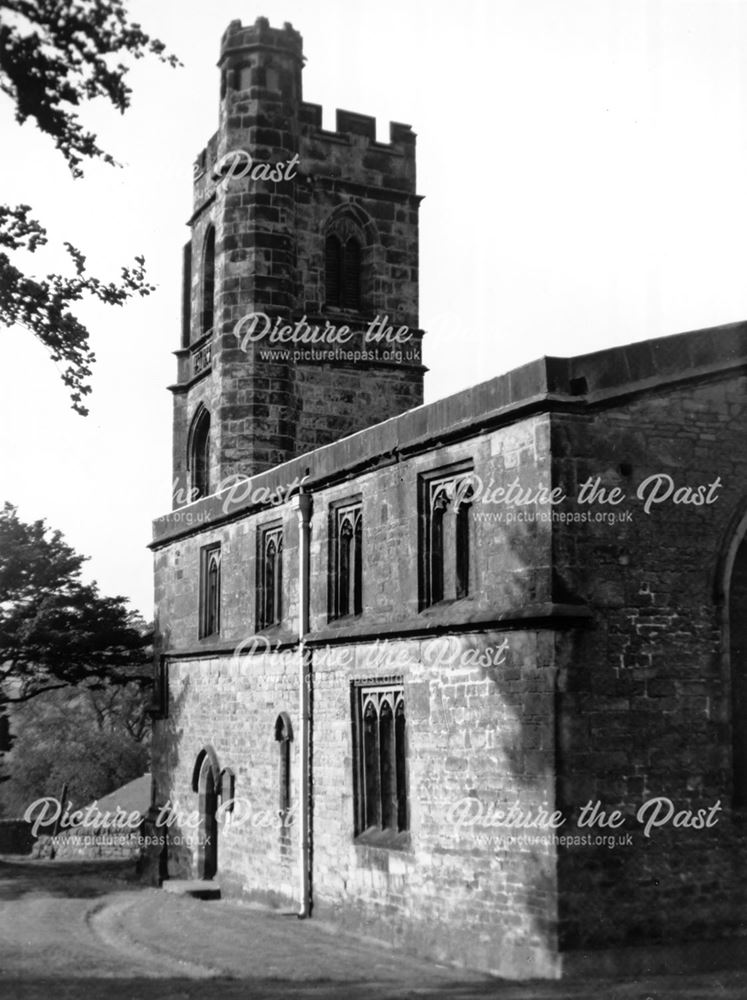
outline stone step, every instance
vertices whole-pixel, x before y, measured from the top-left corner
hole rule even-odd
[[[162,882],[162,889],[173,894],[184,895],[203,900],[215,900],[221,898],[220,885],[214,881],[208,880],[167,879]]]

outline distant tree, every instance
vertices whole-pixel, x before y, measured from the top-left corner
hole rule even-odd
[[[149,54],[170,65],[180,65],[176,57],[167,53],[163,42],[146,34],[137,23],[130,23],[123,0],[0,0],[0,90],[12,98],[18,123],[31,120],[52,139],[66,161],[74,177],[82,177],[84,160],[98,159],[115,166],[115,159],[99,145],[96,135],[83,127],[76,110],[80,105],[101,96],[123,114],[130,105],[131,91],[126,82],[128,68],[121,58],[140,59]],[[103,282],[86,272],[86,257],[70,243],[64,243],[75,269],[73,277],[53,273],[42,279],[28,276],[7,252],[34,251],[47,242],[46,229],[30,215],[30,205],[0,206],[0,322],[7,326],[23,324],[50,350],[53,360],[64,365],[61,376],[70,391],[73,409],[82,415],[88,413],[82,398],[90,392],[89,378],[95,357],[90,348],[88,331],[68,308],[87,293],[106,303],[121,305],[133,295],[148,295],[155,288],[145,280],[144,259],[137,256],[133,267],[122,267],[119,282]]]
[[[15,706],[12,711],[12,729],[17,734],[11,753],[4,759],[8,778],[0,794],[0,811],[7,816],[21,816],[34,800],[47,796],[59,797],[63,786],[67,785],[67,797],[76,808],[99,798],[141,775],[148,769],[150,726],[145,692],[138,684],[116,685],[104,683],[96,691],[89,688],[68,688],[43,694],[30,703]]]
[[[13,703],[27,702],[45,692],[73,685],[92,687],[107,684],[150,684],[150,635],[141,618],[128,608],[124,597],[102,597],[96,585],[84,583],[79,576],[84,559],[67,544],[59,531],[50,531],[43,520],[27,523],[19,520],[16,507],[6,502],[0,514],[0,702]]]

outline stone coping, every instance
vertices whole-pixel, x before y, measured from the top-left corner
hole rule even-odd
[[[243,501],[226,489],[154,520],[152,548],[263,509],[272,504],[253,500],[259,490],[269,495],[302,481],[303,492],[311,493],[342,480],[389,465],[405,457],[497,427],[535,413],[578,411],[615,405],[624,398],[656,391],[678,383],[711,379],[726,372],[747,367],[747,321],[649,340],[569,358],[545,357],[440,400],[413,409],[255,475]]]

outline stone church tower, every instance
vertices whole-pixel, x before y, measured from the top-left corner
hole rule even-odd
[[[335,132],[322,129],[322,108],[302,101],[302,37],[289,23],[277,30],[261,17],[250,27],[232,21],[221,42],[219,129],[195,160],[191,240],[185,245],[182,337],[174,395],[174,495],[207,496],[231,475],[252,475],[423,403],[422,333],[418,328],[418,196],[415,192],[415,137],[409,126],[391,123],[389,143],[377,142],[375,119],[338,110]],[[398,343],[366,338],[366,332],[378,316],[379,327],[408,328]],[[325,342],[292,341],[317,329]],[[271,342],[268,331],[277,325],[286,340]],[[247,330],[260,331],[268,326],[265,338],[246,337]]]
[[[199,492],[195,503],[157,518],[153,529],[156,679],[153,710],[151,843],[159,844],[158,878],[200,880],[197,893],[244,895],[430,956],[513,978],[632,974],[744,961],[747,886],[747,322],[566,357],[545,357],[422,407],[414,140],[409,127],[392,124],[389,144],[377,142],[372,118],[338,111],[336,132],[323,131],[320,108],[301,101],[302,39],[290,26],[275,31],[261,18],[251,28],[232,22],[221,44],[221,128],[196,161],[192,239],[186,250],[185,321],[174,400],[176,482]],[[261,313],[280,328],[348,327],[343,345],[253,341],[247,316]],[[412,338],[388,344],[364,339],[377,315]],[[214,495],[222,479],[251,474],[251,488]],[[173,809],[167,831],[153,818]]]

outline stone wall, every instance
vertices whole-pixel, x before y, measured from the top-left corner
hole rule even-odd
[[[519,801],[526,810],[554,809],[553,686],[552,643],[546,633],[513,631],[393,643],[385,649],[368,644],[335,648],[314,661],[314,885],[318,914],[332,918],[342,913],[347,924],[441,960],[463,963],[518,977],[554,974],[556,943],[555,847],[551,844],[525,846],[508,843],[509,832],[490,827],[490,815]],[[392,851],[353,840],[352,766],[349,681],[394,673],[403,676],[407,717],[408,776],[411,842],[409,850]],[[494,666],[463,666],[458,655],[470,649],[492,661],[505,639],[509,646],[504,661]],[[440,662],[440,651],[459,652],[447,662]]]
[[[553,644],[548,632],[514,631],[325,647],[313,653],[312,793],[313,912],[436,958],[494,970],[513,977],[556,974],[556,912],[555,847],[551,844],[509,843],[510,833],[489,826],[494,811],[518,802],[528,811],[554,808]],[[159,798],[169,795],[183,817],[198,808],[191,782],[194,761],[206,742],[213,746],[221,768],[231,768],[236,776],[234,816],[226,816],[217,836],[220,887],[291,907],[299,902],[296,816],[284,827],[278,818],[279,762],[274,730],[277,713],[287,711],[295,725],[298,711],[297,653],[280,651],[267,655],[170,661],[169,718],[159,723],[154,772]],[[395,850],[357,842],[354,837],[351,681],[401,675],[407,715],[407,772],[410,843]],[[176,823],[169,832],[189,844],[169,848],[170,875],[194,878],[199,830]],[[463,666],[458,655],[468,650],[496,665]],[[294,752],[291,765],[292,803],[297,808],[298,754]]]
[[[626,819],[619,832],[632,834],[632,846],[572,849],[560,852],[561,943],[567,948],[665,942],[744,934],[746,834],[744,813],[732,808],[731,706],[728,658],[724,641],[723,559],[744,509],[747,474],[747,378],[737,372],[729,378],[648,394],[590,417],[553,416],[553,478],[571,498],[591,475],[607,490],[617,487],[627,495],[618,506],[596,503],[589,508],[592,515],[615,510],[631,520],[569,524],[554,532],[554,562],[563,591],[594,609],[595,628],[566,635],[558,642],[561,738],[559,749],[559,800],[570,817],[587,801],[599,801],[608,814],[617,809]],[[721,478],[712,503],[695,506],[666,500],[643,509],[650,485],[640,499],[635,495],[643,482],[657,474],[670,476],[676,488],[706,486]],[[637,822],[638,808],[656,797],[671,799],[680,824],[720,803],[712,829],[676,828],[674,819],[643,836],[648,812]],[[670,809],[664,802],[659,815],[663,821]]]
[[[746,723],[733,713],[731,652],[742,649],[743,630],[727,634],[728,563],[745,528],[747,327],[739,324],[572,359],[545,359],[433,404],[413,410],[255,477],[240,503],[212,496],[155,524],[157,647],[169,667],[170,710],[153,735],[158,796],[196,802],[192,770],[203,747],[213,746],[220,766],[235,771],[237,799],[250,789],[252,808],[269,817],[278,798],[278,750],[273,725],[282,710],[298,725],[298,499],[273,503],[271,491],[301,479],[312,506],[310,628],[303,641],[312,658],[312,880],[315,911],[424,953],[511,975],[559,975],[572,957],[636,943],[673,945],[743,933],[746,810],[733,808],[733,729]],[[407,712],[409,843],[386,849],[354,836],[351,688],[355,680],[401,677]],[[418,589],[419,477],[458,464],[480,479],[481,495],[473,502],[470,597],[421,610]],[[229,818],[220,834],[219,878],[226,886],[286,903],[299,901],[295,832]],[[363,614],[332,621],[328,605],[330,505],[360,496],[363,520]],[[257,529],[279,517],[285,528],[283,621],[257,642],[254,591]],[[223,544],[222,634],[198,640],[199,550],[215,539]],[[496,810],[516,804],[528,814],[560,812],[563,828],[499,826]],[[494,497],[516,480],[523,489],[556,488],[564,500],[503,506]],[[656,797],[673,802],[673,816],[647,837],[637,810]],[[621,825],[578,828],[581,808],[596,804]],[[654,476],[671,477],[673,497],[643,509]],[[194,849],[172,856],[173,874],[194,874]],[[580,503],[579,492],[588,483],[607,491],[606,502]],[[484,662],[462,659],[466,647],[489,654]],[[739,585],[731,595],[731,616],[741,614]],[[490,661],[505,639],[505,660]],[[449,655],[433,656],[438,641]]]
[[[462,601],[418,612],[418,475],[468,461],[488,491],[518,479],[528,490],[550,483],[549,418],[545,415],[398,461],[390,458],[376,471],[361,472],[356,478],[341,476],[342,482],[315,490],[311,479],[304,487],[312,491],[311,594],[310,610],[312,634],[352,629],[357,634],[387,626],[394,629],[415,621],[424,628],[445,627],[521,613],[551,600],[550,525],[541,521],[498,522],[495,518],[497,508],[481,501],[473,504],[470,596]],[[216,644],[214,638],[198,641],[199,568],[200,548],[219,541],[222,547],[222,587],[221,642],[235,645],[254,634],[256,625],[256,534],[261,525],[281,519],[284,530],[283,572],[285,589],[281,627],[267,634],[275,640],[286,640],[297,634],[298,519],[295,501],[279,504],[259,504],[238,516],[228,504],[222,522],[195,509],[195,521],[177,522],[178,513],[170,515],[174,524],[191,525],[192,532],[155,549],[155,599],[161,652],[193,651]],[[362,498],[363,522],[364,612],[354,624],[328,622],[329,505],[359,492]]]
[[[65,831],[54,837],[46,835],[40,836],[35,842],[33,852],[34,857],[53,857],[58,860],[93,860],[97,859],[122,860],[139,860],[144,848],[140,828],[133,831],[113,827],[109,828],[87,828]]]
[[[519,475],[526,486],[549,483],[549,418],[545,415],[409,457],[314,490],[311,536],[311,729],[313,892],[314,911],[429,955],[520,976],[557,974],[555,846],[552,841],[525,843],[490,825],[496,809],[554,809],[554,637],[549,625],[524,627],[512,617],[538,608],[551,597],[549,524],[503,524],[473,515],[469,597],[418,612],[418,476],[469,461],[486,485],[508,484]],[[299,903],[296,817],[284,829],[278,819],[279,753],[274,727],[279,712],[287,712],[297,730],[299,677],[294,632],[298,611],[298,515],[295,500],[219,523],[194,524],[192,532],[157,548],[155,555],[159,651],[168,658],[169,700],[167,717],[155,724],[153,775],[159,802],[175,801],[182,816],[199,808],[192,769],[206,744],[235,776],[236,810],[223,818],[217,845],[220,886],[289,905]],[[354,832],[351,685],[355,680],[401,677],[406,705],[409,845],[395,849],[355,841]],[[352,494],[361,496],[363,515],[363,614],[354,619],[328,621],[329,508]],[[281,625],[255,638],[254,588],[257,528],[280,517],[284,526],[284,611]],[[222,546],[222,625],[220,638],[196,638],[200,547],[219,540]],[[198,829],[176,826],[170,831],[187,841],[168,850],[171,875],[196,876]],[[294,743],[292,794],[297,805],[298,757]]]
[[[206,745],[213,747],[221,768],[230,768],[235,776],[235,805],[229,813],[227,797],[218,837],[218,876],[222,889],[250,893],[275,902],[297,898],[297,855],[293,814],[285,825],[279,817],[279,748],[275,738],[275,723],[280,712],[286,711],[295,724],[298,714],[297,654],[291,651],[262,656],[214,656],[169,663],[169,717],[158,723],[158,749],[154,754],[154,778],[159,806],[170,800],[175,821],[169,827],[169,873],[197,878],[197,845],[204,833],[197,822],[198,798],[193,789],[193,769],[197,756]],[[297,805],[298,762],[294,757],[291,769],[291,801]]]

